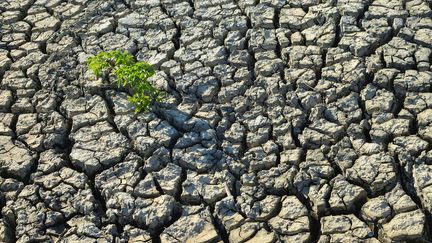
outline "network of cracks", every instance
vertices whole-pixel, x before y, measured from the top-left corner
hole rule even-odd
[[[0,242],[341,242],[430,242],[432,238],[432,0],[61,0],[1,0],[0,9]],[[146,113],[134,114],[134,108],[127,100],[130,90],[117,86],[114,76],[98,80],[87,67],[87,59],[99,51],[126,50],[139,60],[151,63],[158,70],[150,81],[157,88],[167,92],[165,99]]]

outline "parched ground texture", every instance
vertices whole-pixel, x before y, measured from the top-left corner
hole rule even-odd
[[[0,0],[0,242],[260,242],[430,242],[432,225],[432,54],[432,0],[58,0]],[[158,88],[168,92],[167,99],[151,112],[136,115],[127,100],[128,90],[116,87],[114,77],[96,79],[87,67],[86,60],[97,52],[111,50],[127,50],[139,60],[150,61],[158,70],[150,81]]]

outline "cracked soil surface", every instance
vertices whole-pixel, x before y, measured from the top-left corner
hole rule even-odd
[[[0,0],[0,242],[387,242],[430,242],[432,238],[432,0],[62,0]],[[127,99],[130,90],[117,87],[114,78],[96,79],[87,67],[87,59],[99,51],[127,50],[139,60],[148,61],[159,71],[150,79],[154,86],[168,93],[163,103],[148,113],[135,114]]]

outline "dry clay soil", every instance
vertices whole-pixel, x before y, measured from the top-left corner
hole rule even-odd
[[[432,226],[432,0],[73,0],[0,0],[0,242],[321,242],[430,242]],[[150,81],[158,89],[166,91],[167,96],[148,113],[134,114],[134,108],[127,100],[130,90],[116,86],[115,77],[96,78],[87,67],[87,59],[101,51],[126,50],[138,60],[150,62],[158,70]]]

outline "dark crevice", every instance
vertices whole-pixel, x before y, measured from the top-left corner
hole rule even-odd
[[[362,120],[365,120],[369,122],[370,115],[367,113],[365,105],[365,101],[363,101],[360,97],[358,101],[359,106],[362,111]],[[372,140],[370,134],[370,123],[365,131],[364,129],[363,132],[363,136],[366,142],[370,143]]]
[[[96,201],[100,207],[99,213],[101,213],[101,216],[104,217],[107,210],[106,203],[106,202],[101,193],[96,187],[94,181],[95,181],[94,177],[89,177],[89,182],[88,184]]]
[[[36,153],[35,154],[34,161],[31,166],[28,174],[30,175],[23,179],[25,180],[23,181],[25,185],[28,185],[32,183],[31,175],[37,171],[39,161],[40,157],[40,153],[38,152]]]
[[[171,216],[171,218],[166,224],[161,227],[154,229],[148,229],[148,230],[150,233],[152,238],[152,242],[155,243],[161,243],[160,236],[165,229],[176,222],[178,220],[179,220],[182,215],[182,211],[180,207],[176,207],[173,212]]]
[[[210,211],[210,215],[212,222],[212,223],[216,230],[218,232],[221,239],[224,243],[228,243],[229,241],[229,235],[222,222],[215,213],[214,203],[213,205],[206,203],[204,199],[202,197],[201,200],[204,204],[204,205],[208,207]]]
[[[174,36],[172,42],[173,40],[174,45],[176,50],[180,49],[180,44],[181,32],[181,28],[180,28],[176,26],[177,30],[176,34]]]
[[[181,202],[181,196],[183,191],[183,187],[182,186],[183,182],[185,182],[187,178],[187,170],[182,167],[181,172],[181,176],[180,180],[179,187],[175,196],[176,201]],[[170,151],[172,151],[171,149]]]
[[[404,169],[401,165],[401,163],[399,159],[399,154],[396,153],[394,157],[395,161],[395,168],[398,173],[398,179],[400,182],[403,189],[410,197],[416,204],[418,207],[422,209],[422,204],[420,198],[416,195],[416,191],[414,187],[414,183],[411,178],[407,177],[409,176],[413,176],[411,175],[412,171],[412,163],[406,165],[408,168],[410,175],[406,174]]]
[[[275,8],[275,10],[273,20],[274,25],[275,29],[281,28],[280,27],[280,21],[279,23],[280,17],[279,18],[280,14],[280,10],[279,8]]]
[[[417,119],[412,119],[409,124],[409,133],[413,135],[414,135],[418,134],[419,126],[417,122]]]
[[[426,217],[425,218],[426,221],[425,224],[426,239],[430,239],[432,236],[432,215],[430,211],[429,212],[427,208],[424,208],[421,200],[417,194],[415,187],[414,189],[414,184],[412,176],[412,163],[405,165],[405,169],[408,166],[408,170],[406,174],[406,171],[405,170],[401,165],[398,154],[395,154],[394,159],[395,157],[396,170],[398,175],[398,179],[400,182],[402,187],[405,192],[410,197],[420,210],[422,210]],[[408,176],[407,174],[408,172],[409,174]]]
[[[172,41],[174,44],[176,50],[180,49],[180,43],[181,33],[181,29],[176,22],[176,21],[173,20],[173,23],[177,31],[176,32],[172,40]],[[168,12],[164,4],[163,3],[159,3],[161,4],[159,5],[163,13],[170,17],[171,18],[175,17],[173,16],[171,16]],[[189,3],[194,10],[193,3],[192,5],[190,1]]]
[[[158,181],[154,176],[153,178],[153,182],[156,188],[160,195],[165,195],[165,193],[161,186],[160,185]]]
[[[297,148],[301,148],[302,146],[301,144],[298,135],[299,137],[299,134],[295,132],[294,126],[291,126],[291,135],[293,139],[294,143]]]
[[[131,6],[128,0],[119,0],[129,9],[131,9]]]
[[[113,128],[116,133],[121,133],[121,132],[117,126],[114,121],[115,113],[114,109],[114,105],[111,100],[112,99],[108,99],[105,92],[101,92],[103,93],[101,95],[103,99],[106,103],[106,106],[108,114],[108,122]],[[122,134],[126,136],[126,135],[122,133]],[[128,141],[130,141],[129,138]]]
[[[224,243],[228,243],[229,241],[229,235],[227,231],[223,225],[220,219],[215,215],[214,214],[214,209],[211,208],[210,210],[211,212],[211,216],[214,227],[215,225],[216,230],[220,235],[221,238]]]
[[[11,121],[10,128],[13,132],[12,140],[16,140],[18,135],[16,131],[16,127],[18,120],[18,116],[20,115],[16,114],[13,114],[12,120]],[[14,96],[15,101],[16,99],[15,100],[16,92],[13,92]]]
[[[340,17],[335,24],[336,25],[335,32],[335,39],[333,44],[332,47],[338,47],[339,44],[341,39],[342,39],[341,33],[340,22]]]
[[[47,51],[47,43],[45,42],[39,42],[39,47],[40,51],[44,54],[48,54]]]
[[[187,0],[187,1],[193,10],[194,13],[195,11],[195,7],[193,1],[194,0]]]
[[[308,210],[310,214],[309,216],[310,224],[310,234],[311,234],[310,238],[310,242],[318,242],[319,239],[321,235],[321,226],[319,218],[319,216],[315,214],[312,208],[310,201],[306,198],[305,198],[303,194],[297,191],[296,195],[297,199],[304,205],[305,205]]]
[[[3,217],[3,219],[6,225],[6,228],[4,234],[5,232],[6,236],[4,239],[8,239],[8,238],[13,241],[17,240],[16,229],[16,223],[12,221],[13,220],[8,217]]]

